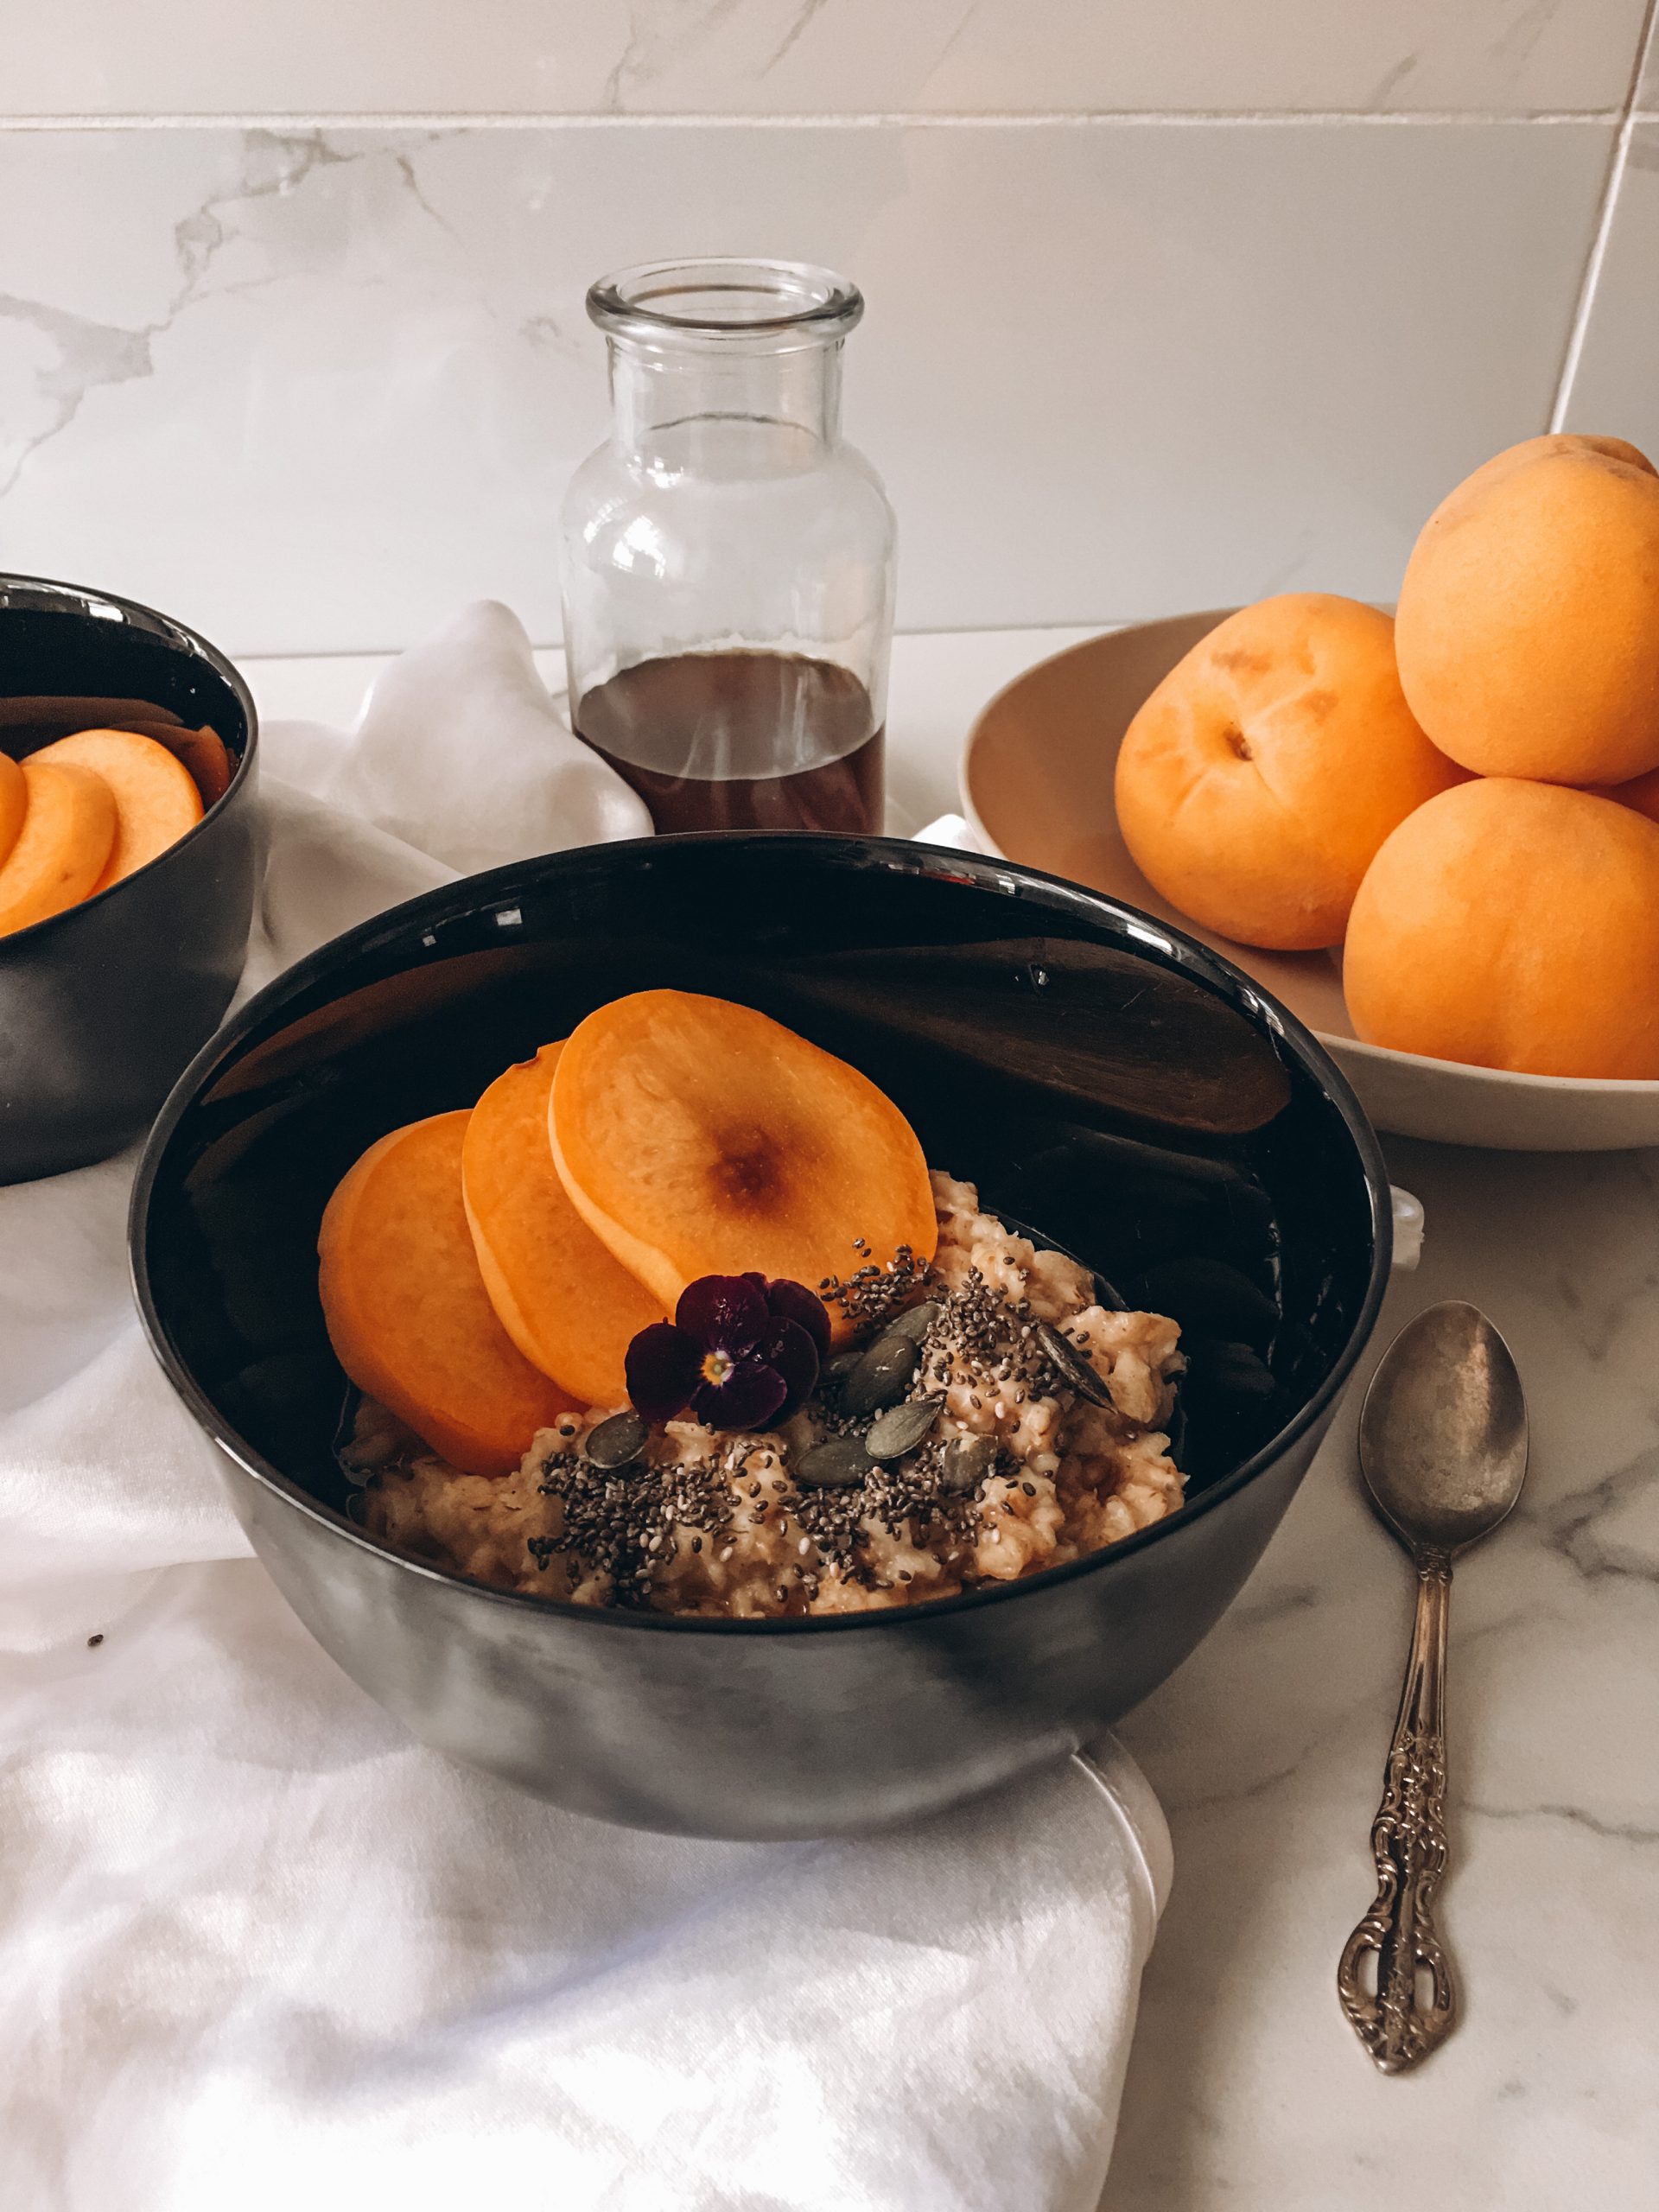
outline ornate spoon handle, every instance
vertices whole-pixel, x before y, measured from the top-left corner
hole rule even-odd
[[[1370,1834],[1379,1882],[1375,1901],[1344,1946],[1338,1971],[1338,1991],[1346,2016],[1381,2071],[1392,2074],[1410,2068],[1439,2045],[1455,2023],[1457,1989],[1434,1924],[1433,1905],[1446,1866],[1444,1692],[1452,1561],[1448,1554],[1423,1548],[1415,1554],[1419,1584],[1412,1643],[1386,1769],[1383,1796]],[[1375,1955],[1376,1993],[1370,1995],[1360,1978],[1366,1955]],[[1419,1993],[1425,1974],[1432,1985],[1426,2000]]]

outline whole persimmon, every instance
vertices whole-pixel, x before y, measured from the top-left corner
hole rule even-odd
[[[1527,441],[1495,457],[1452,491],[1427,522],[1411,556],[1399,595],[1395,637],[1402,686],[1416,719],[1444,753],[1475,772],[1592,786],[1626,780],[1659,766],[1659,476],[1637,448],[1615,438],[1556,434]]]
[[[1123,839],[1143,875],[1167,900],[1203,925],[1244,944],[1279,949],[1315,949],[1339,943],[1360,880],[1385,836],[1417,806],[1459,779],[1462,773],[1427,741],[1406,705],[1395,669],[1391,619],[1376,609],[1338,595],[1299,593],[1269,598],[1236,613],[1199,642],[1153,692],[1125,732],[1116,770],[1116,809]]]
[[[1361,1039],[1410,1052],[1494,1068],[1575,1077],[1659,1078],[1659,826],[1630,808],[1585,791],[1520,779],[1476,779],[1432,799],[1391,833],[1368,871],[1353,908],[1344,950],[1344,982],[1350,1016]]]

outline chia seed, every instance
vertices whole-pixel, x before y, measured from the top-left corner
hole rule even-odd
[[[928,1273],[928,1263],[918,1257],[909,1244],[899,1245],[892,1260],[880,1266],[866,1257],[870,1249],[864,1239],[854,1239],[854,1248],[862,1261],[846,1279],[832,1274],[819,1284],[819,1294],[826,1306],[839,1308],[857,1335],[877,1334],[882,1325],[908,1302]]]
[[[961,1409],[1004,1423],[1038,1401],[1053,1399],[1034,1444],[1058,1457],[1076,1387],[1058,1360],[1083,1365],[1089,1355],[1081,1333],[1039,1321],[1027,1298],[992,1284],[973,1267],[949,1287],[906,1246],[880,1265],[860,1238],[849,1274],[825,1279],[820,1293],[862,1346],[827,1363],[801,1424],[766,1436],[653,1432],[637,1459],[607,1467],[597,1461],[582,1422],[562,1416],[540,1471],[540,1494],[554,1503],[550,1534],[527,1541],[538,1569],[562,1562],[573,1586],[600,1579],[619,1608],[689,1603],[719,1610],[707,1568],[731,1562],[745,1530],[789,1554],[760,1590],[764,1609],[802,1612],[836,1580],[870,1588],[916,1583],[914,1570],[876,1559],[890,1545],[928,1554],[947,1577],[971,1576],[979,1545],[1002,1543],[1001,1522],[1040,1495],[1019,1455],[998,1434],[977,1433]],[[793,1465],[804,1453],[838,1439],[863,1446],[874,1421],[910,1408],[933,1420],[930,1433],[896,1459],[869,1461],[857,1478],[830,1486],[797,1486]],[[842,1402],[843,1383],[857,1361],[906,1313],[915,1317],[904,1333],[915,1348],[914,1373],[895,1379],[893,1402],[875,1411],[850,1412]],[[741,1575],[747,1580],[761,1564],[751,1545]]]

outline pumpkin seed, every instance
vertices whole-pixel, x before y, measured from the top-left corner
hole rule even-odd
[[[1105,1383],[1082,1354],[1046,1322],[1039,1320],[1035,1323],[1035,1333],[1045,1355],[1066,1383],[1084,1398],[1099,1406],[1110,1406],[1112,1401]]]
[[[944,1309],[938,1300],[925,1300],[898,1316],[890,1325],[887,1334],[905,1338],[919,1345]]]
[[[920,1362],[920,1348],[907,1338],[888,1332],[867,1350],[842,1386],[839,1409],[849,1414],[872,1413],[901,1398]]]
[[[873,1463],[861,1438],[830,1438],[808,1450],[796,1464],[792,1471],[798,1486],[804,1490],[847,1487],[861,1480],[870,1471]]]
[[[997,1456],[997,1444],[992,1437],[964,1433],[953,1438],[941,1454],[940,1474],[942,1487],[948,1492],[962,1495],[973,1491],[994,1471]]]
[[[588,1435],[584,1449],[591,1464],[607,1471],[620,1469],[638,1460],[649,1438],[649,1428],[642,1416],[629,1408],[599,1423]]]
[[[874,1422],[863,1442],[870,1459],[885,1461],[899,1459],[918,1447],[932,1430],[938,1417],[940,1402],[931,1399],[908,1401],[881,1414]]]
[[[843,1381],[858,1365],[863,1357],[862,1351],[854,1350],[838,1354],[823,1362],[820,1370],[820,1379],[833,1384]]]

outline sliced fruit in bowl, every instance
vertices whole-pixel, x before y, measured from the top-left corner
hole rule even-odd
[[[551,1423],[573,1402],[518,1350],[501,1325],[479,1268],[462,1197],[463,1149],[469,1116],[464,1110],[435,1116],[386,1135],[359,1159],[335,1190],[323,1217],[320,1240],[321,1294],[335,1351],[349,1376],[467,1473],[502,1474],[522,1459],[525,1438]]]
[[[842,1265],[851,1234],[870,1236],[878,1265],[905,1244],[926,1258],[936,1229],[926,1161],[912,1128],[887,1097],[859,1071],[754,1009],[692,993],[647,990],[601,1007],[576,1027],[561,1055],[550,1096],[554,1160],[573,1202],[605,1243],[669,1307],[696,1276],[750,1269],[814,1283]]]
[[[620,1404],[626,1396],[625,1363],[628,1345],[642,1328],[664,1319],[666,1308],[609,1252],[577,1211],[556,1169],[550,1136],[550,1103],[554,1076],[564,1047],[557,1043],[507,1070],[483,1093],[468,1122],[461,1159],[466,1211],[488,1297],[518,1350],[584,1404]]]

